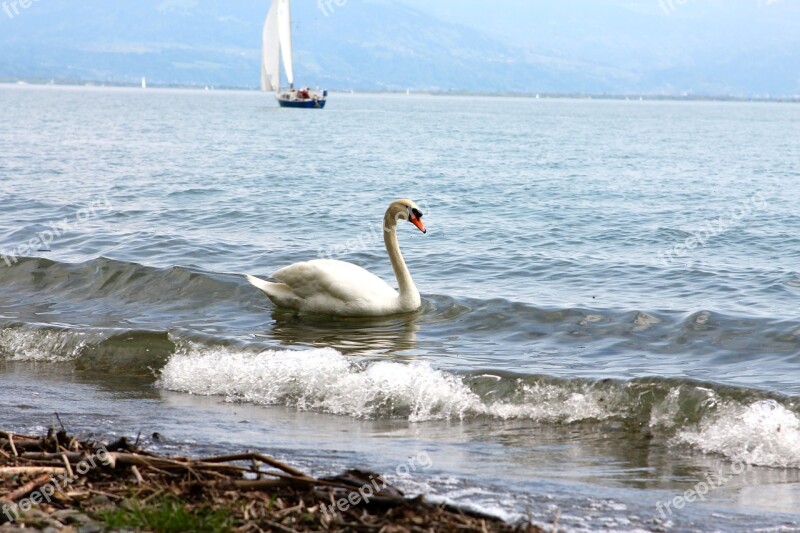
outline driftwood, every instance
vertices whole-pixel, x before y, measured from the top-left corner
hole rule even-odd
[[[341,491],[351,491],[359,485],[352,476],[321,479],[311,477],[299,470],[272,457],[258,453],[243,453],[197,459],[158,457],[131,446],[127,439],[122,438],[111,445],[103,447],[95,443],[84,443],[78,451],[26,451],[11,459],[26,466],[0,466],[0,475],[47,474],[6,495],[7,500],[19,499],[50,479],[50,475],[67,473],[74,478],[76,464],[93,465],[88,473],[95,474],[102,473],[116,475],[115,471],[129,472],[139,484],[145,483],[147,475],[186,477],[195,477],[194,484],[207,485],[219,484],[226,488],[249,491],[267,490],[279,487],[326,488]],[[53,446],[57,442],[73,441],[60,431],[55,440],[51,431],[43,440],[25,436],[22,441],[6,432],[0,432],[0,447],[14,443],[22,448],[43,450]],[[403,494],[392,487],[383,490],[382,499],[393,498],[403,499]],[[245,479],[245,473],[258,479]],[[110,447],[122,451],[108,451]],[[224,482],[220,483],[220,473]]]
[[[65,473],[66,469],[62,467],[36,466],[23,466],[19,467],[0,467],[0,477],[43,474],[54,474],[56,475]]]
[[[258,461],[283,471],[289,474],[300,477],[304,477],[304,473],[290,466],[280,462],[270,457],[256,453],[246,453],[244,454],[237,454],[207,458],[203,459],[203,463],[214,463],[238,461]]]
[[[65,460],[73,464],[89,458],[91,454],[79,452],[25,452],[20,455],[23,459],[40,460]]]
[[[47,473],[41,475],[32,481],[26,483],[17,489],[7,494],[4,498],[12,502],[30,493],[39,487],[50,481],[51,477],[51,474]]]
[[[265,454],[251,452],[195,459],[159,456],[138,447],[138,439],[132,444],[125,437],[105,446],[93,441],[80,441],[68,435],[63,429],[57,432],[50,430],[45,437],[20,436],[0,431],[0,501],[13,505],[58,476],[57,508],[70,507],[91,514],[98,496],[113,506],[125,500],[134,500],[128,505],[147,506],[166,498],[178,498],[182,505],[199,511],[211,507],[231,513],[238,531],[274,530],[279,531],[381,531],[418,531],[424,524],[425,530],[448,531],[541,531],[531,525],[512,526],[490,517],[444,505],[428,504],[421,498],[410,499],[376,474],[354,469],[335,477],[315,478],[294,467]],[[337,502],[346,501],[368,487],[370,497],[359,504],[336,508]]]

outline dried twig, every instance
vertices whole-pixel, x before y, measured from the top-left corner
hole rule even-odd
[[[29,475],[46,474],[62,474],[66,471],[63,467],[41,466],[17,466],[15,467],[0,467],[0,476],[4,477],[7,476]]]
[[[66,493],[62,490],[50,506],[94,511],[129,500],[137,506],[151,506],[163,499],[176,498],[192,512],[225,509],[231,516],[230,530],[239,531],[430,531],[542,531],[530,526],[517,528],[480,514],[442,505],[428,504],[421,498],[407,499],[400,491],[385,483],[370,501],[331,515],[326,511],[340,499],[359,489],[367,481],[380,478],[376,474],[354,470],[334,477],[318,479],[269,456],[256,453],[243,453],[195,459],[180,457],[164,457],[138,449],[123,437],[107,447],[108,453],[97,456],[97,442],[75,440],[62,431],[55,434],[52,429],[45,438],[25,438],[0,432],[0,445],[15,444],[16,455],[0,454],[0,493],[7,492],[10,500],[22,498],[49,480],[53,474],[69,473],[74,479]],[[40,476],[22,485],[23,476]],[[75,468],[83,462],[92,464],[90,469]]]
[[[14,456],[18,456],[19,455],[16,448],[14,441],[14,436],[11,432],[8,435],[8,441],[10,445],[12,452]]]
[[[235,454],[201,459],[203,463],[209,463],[230,462],[237,461],[252,461],[256,460],[283,471],[298,477],[306,477],[303,472],[281,462],[273,458],[257,453],[246,453],[242,454]]]
[[[294,529],[285,526],[279,523],[265,519],[263,522],[272,528],[289,533],[298,533],[298,531]]]
[[[46,484],[51,478],[51,473],[47,473],[41,475],[32,481],[25,484],[21,487],[13,491],[6,495],[6,499],[14,501],[24,496],[33,491],[40,486]]]
[[[64,465],[68,473],[70,478],[74,478],[75,476],[70,463],[65,454],[61,453],[61,457]]]
[[[132,473],[133,473],[137,481],[137,483],[141,484],[144,483],[144,480],[136,465],[132,465],[130,468]]]
[[[59,414],[56,412],[54,414],[61,428],[62,433],[63,432],[66,432],[65,426],[60,418]]]

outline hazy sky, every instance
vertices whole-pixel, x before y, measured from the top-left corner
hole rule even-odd
[[[800,0],[320,0],[294,0],[293,7],[298,71],[304,73],[308,82],[334,88],[519,91],[613,93],[769,95],[800,95]],[[132,82],[145,74],[156,83],[205,85],[252,86],[258,84],[261,27],[270,0],[127,0],[38,0],[12,16],[0,10],[0,78],[28,77],[65,78]]]
[[[520,45],[551,47],[566,39],[578,42],[610,39],[632,44],[656,41],[677,46],[684,44],[667,41],[672,35],[695,31],[690,37],[713,48],[735,45],[745,42],[760,45],[790,41],[800,44],[800,1],[794,0],[434,0],[400,0],[405,4],[433,13],[443,19],[481,29],[492,35]]]
[[[480,29],[495,38],[540,54],[589,62],[614,68],[633,69],[659,67],[684,69],[701,68],[712,78],[717,66],[741,64],[740,77],[769,77],[782,68],[794,73],[795,93],[800,91],[800,0],[492,0],[400,0],[405,4],[434,14],[442,19]]]

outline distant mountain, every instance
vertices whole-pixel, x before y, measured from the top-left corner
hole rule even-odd
[[[587,72],[595,76],[598,67],[604,66],[615,75],[598,82],[593,86],[614,92],[639,92],[663,94],[724,94],[740,96],[800,95],[800,2],[793,0],[438,0],[403,0],[407,4],[414,5],[453,22],[479,29],[491,37],[539,55],[594,66]]]
[[[375,90],[449,90],[489,92],[636,93],[674,94],[789,95],[800,94],[800,8],[774,0],[734,0],[718,18],[700,4],[719,5],[708,0],[659,0],[676,8],[666,14],[657,0],[637,3],[629,0],[562,0],[550,2],[522,2],[518,0],[402,0],[297,0],[292,3],[296,72],[299,83],[336,89]],[[151,84],[255,87],[258,83],[261,28],[270,1],[152,0],[113,3],[106,0],[39,0],[15,13],[0,12],[0,78],[64,79],[135,83],[144,75]],[[747,19],[758,37],[748,34]]]

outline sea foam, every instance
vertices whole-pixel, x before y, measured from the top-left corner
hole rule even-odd
[[[68,361],[76,359],[80,354],[87,342],[86,337],[80,333],[68,331],[19,328],[5,328],[0,331],[0,355],[4,355],[7,360],[17,361],[58,362]]]
[[[301,350],[269,350],[256,353],[227,348],[213,348],[187,343],[179,348],[162,370],[159,382],[163,388],[196,394],[225,396],[229,401],[242,401],[268,405],[287,405],[302,409],[362,418],[400,417],[415,421],[483,416],[505,419],[521,418],[568,422],[590,418],[604,418],[613,415],[601,398],[575,392],[564,393],[554,386],[521,384],[513,401],[483,399],[467,385],[463,376],[435,369],[427,362],[357,361],[329,348]]]
[[[531,380],[482,374],[470,376],[436,369],[428,362],[370,361],[348,357],[333,349],[276,350],[256,351],[233,347],[212,347],[191,342],[183,342],[161,371],[157,385],[165,389],[201,395],[218,395],[229,401],[294,407],[298,409],[361,418],[399,418],[414,422],[433,420],[460,420],[483,417],[502,420],[525,419],[543,423],[589,422],[614,418],[621,420],[638,420],[642,409],[649,409],[651,430],[673,436],[671,441],[678,445],[689,445],[705,453],[719,454],[732,460],[754,465],[800,468],[800,419],[792,409],[772,399],[743,400],[723,399],[711,388],[683,383],[653,385],[667,388],[664,396],[648,408],[640,404],[639,393],[631,390],[630,382],[611,383],[595,386],[590,382]],[[688,391],[703,399],[692,411],[695,421],[688,421],[677,400]]]
[[[746,405],[731,403],[722,404],[714,414],[709,414],[698,426],[681,430],[677,436],[678,441],[688,444],[704,452],[722,455],[735,462],[746,464],[764,466],[800,468],[800,421],[797,414],[774,400],[760,400]]]

